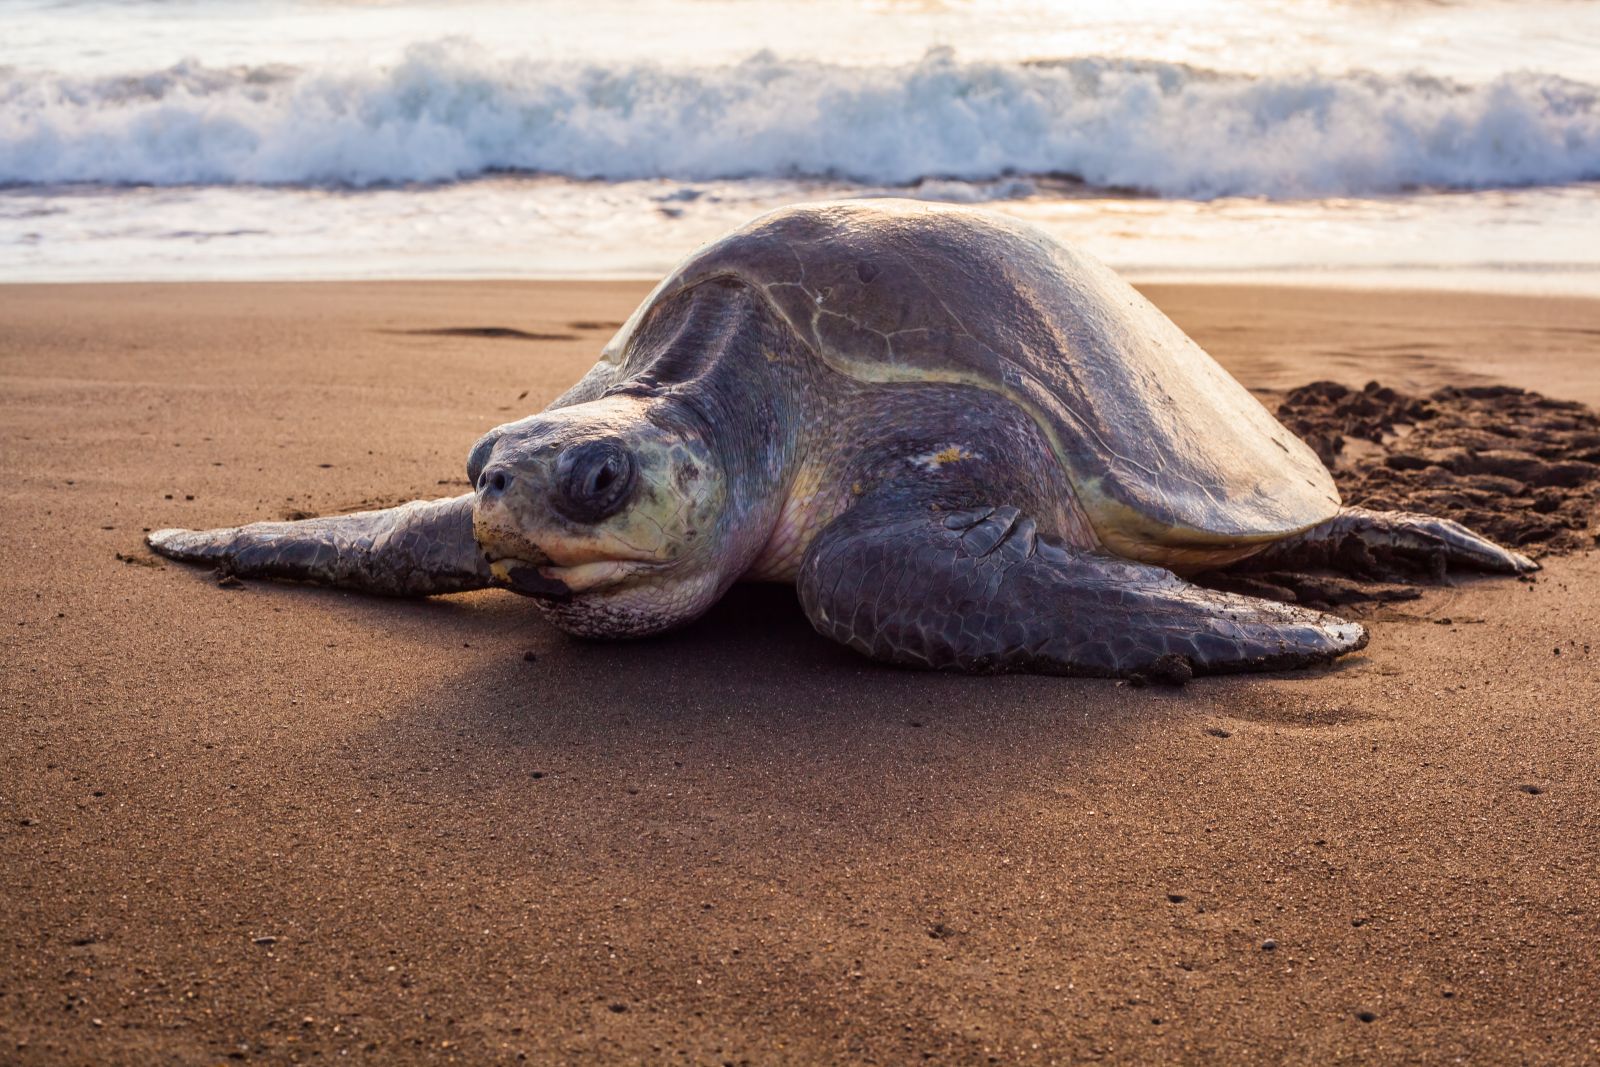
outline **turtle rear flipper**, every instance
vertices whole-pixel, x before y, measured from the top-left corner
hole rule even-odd
[[[1359,507],[1345,507],[1328,520],[1301,533],[1273,543],[1239,563],[1236,568],[1245,571],[1291,567],[1312,567],[1348,572],[1361,577],[1395,578],[1421,572],[1442,578],[1451,570],[1520,575],[1540,570],[1539,564],[1517,551],[1500,546],[1452,520],[1411,512],[1374,511]]]
[[[261,522],[240,527],[200,531],[165,529],[153,532],[145,538],[155,553],[184,562],[212,565],[237,576],[292,579],[392,596],[423,596],[467,591],[490,586],[490,573],[473,536],[472,494],[449,499],[413,502],[394,508],[286,522]]]
[[[925,503],[891,500],[860,503],[823,530],[806,552],[797,583],[804,608],[817,631],[872,657],[905,665],[974,672],[1028,672],[1099,676],[1274,670],[1326,662],[1367,644],[1363,626],[1310,610],[1196,587],[1165,570],[1055,543],[1037,534],[1034,522],[1011,507],[932,512]]]

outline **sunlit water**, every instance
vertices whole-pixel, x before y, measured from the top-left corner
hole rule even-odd
[[[765,209],[802,199],[883,194],[978,203],[1037,222],[1139,277],[1235,278],[1600,292],[1600,3],[1293,2],[1289,0],[939,3],[793,2],[279,3],[0,1],[0,280],[655,275],[696,245]]]

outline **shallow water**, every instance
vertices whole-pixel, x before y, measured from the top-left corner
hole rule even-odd
[[[762,210],[799,199],[876,194],[977,202],[1033,220],[1141,277],[1201,276],[1600,292],[1600,5],[1589,3],[1342,3],[1277,0],[943,3],[392,3],[26,2],[0,4],[6,29],[0,72],[0,280],[251,277],[654,275],[695,245]]]

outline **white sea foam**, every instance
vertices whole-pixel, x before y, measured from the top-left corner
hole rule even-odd
[[[498,58],[462,40],[413,45],[400,62],[380,70],[276,66],[217,68],[196,61],[118,78],[0,69],[0,183],[323,184],[362,187],[387,183],[446,182],[510,170],[609,180],[656,178],[683,180],[814,177],[881,185],[932,179],[983,181],[1014,175],[1072,175],[1100,187],[1126,187],[1178,198],[1260,195],[1283,198],[1361,195],[1418,187],[1481,188],[1553,185],[1600,178],[1600,87],[1546,74],[1514,74],[1471,85],[1425,76],[1311,73],[1250,78],[1167,63],[1088,57],[1040,63],[964,62],[945,49],[904,65],[845,66],[757,55],[739,64],[697,67]]]

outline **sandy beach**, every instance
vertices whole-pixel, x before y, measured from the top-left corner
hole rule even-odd
[[[226,525],[462,493],[466,450],[485,429],[536,410],[579,376],[648,287],[640,282],[0,286],[0,386],[5,504],[0,537],[0,1063],[578,1063],[1595,1062],[1600,1037],[1600,550],[1551,558],[1535,581],[1463,580],[1366,613],[1371,645],[1331,669],[1137,689],[1109,681],[925,676],[876,666],[815,636],[785,587],[742,587],[689,630],[629,645],[579,643],[546,626],[520,598],[498,591],[413,603],[259,581],[224,590],[205,572],[153,559],[143,529]],[[1504,382],[1600,407],[1600,300],[1162,285],[1148,294],[1249,387],[1277,391],[1322,378],[1405,389]]]

